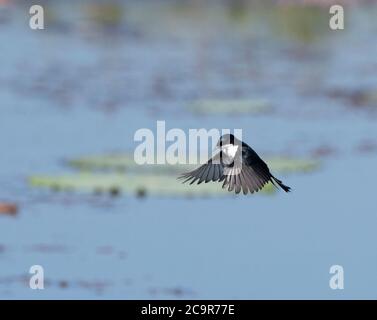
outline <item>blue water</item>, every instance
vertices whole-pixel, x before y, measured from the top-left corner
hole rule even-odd
[[[355,106],[349,99],[330,97],[331,90],[377,92],[376,26],[366,11],[353,9],[350,27],[338,34],[330,30],[315,42],[305,43],[267,33],[256,34],[218,33],[213,25],[225,23],[211,20],[205,32],[188,23],[173,30],[162,23],[154,27],[142,21],[143,11],[130,10],[128,23],[119,30],[90,32],[77,21],[70,21],[69,28],[61,30],[58,26],[37,33],[28,29],[23,6],[9,8],[10,18],[0,29],[0,54],[2,69],[0,73],[0,200],[16,202],[20,212],[14,217],[0,215],[0,299],[82,298],[114,299],[157,298],[238,298],[314,298],[331,299],[354,298],[377,298],[377,255],[375,250],[377,217],[375,190],[377,149],[361,150],[363,143],[377,143],[377,117],[376,100],[369,106]],[[168,128],[243,128],[243,138],[263,155],[289,155],[299,157],[314,157],[323,146],[332,151],[321,157],[321,170],[308,174],[287,175],[281,178],[294,189],[291,194],[259,195],[213,199],[189,199],[148,197],[139,199],[126,195],[116,198],[70,193],[58,193],[30,188],[26,178],[34,174],[64,174],[72,170],[63,165],[63,160],[84,155],[134,150],[133,133],[140,128],[155,129],[157,120],[165,120]],[[233,116],[194,116],[185,107],[196,100],[207,98],[266,98],[273,105],[273,112],[261,115]],[[45,273],[45,290],[31,290],[28,285],[30,265],[43,265]],[[329,268],[336,264],[343,265],[345,290],[331,290]]]

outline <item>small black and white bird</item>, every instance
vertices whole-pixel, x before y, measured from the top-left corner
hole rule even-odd
[[[277,183],[285,192],[289,192],[291,188],[285,185],[278,179],[272,175],[267,165],[250,146],[235,137],[231,134],[224,134],[219,140],[216,146],[219,150],[207,163],[192,171],[181,175],[178,179],[184,179],[183,183],[190,182],[191,185],[197,181],[199,185],[203,182],[207,183],[211,181],[216,182],[220,182],[224,181],[222,186],[224,189],[228,187],[229,192],[235,191],[238,195],[242,190],[244,194],[258,192],[270,181],[275,187]]]

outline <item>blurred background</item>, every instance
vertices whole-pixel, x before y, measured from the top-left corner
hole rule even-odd
[[[329,7],[334,1],[318,0],[255,1],[249,0],[207,1],[191,0],[159,1],[37,1],[45,10],[45,30],[29,29],[31,1],[1,0],[0,8],[0,299],[60,299],[178,299],[377,298],[377,216],[375,192],[377,149],[377,1],[335,1],[345,7],[345,30],[334,31],[329,28]],[[286,194],[267,187],[265,192],[247,196],[234,196],[215,184],[198,187],[182,185],[174,178],[187,169],[176,165],[141,168],[133,163],[134,134],[140,127],[155,130],[157,119],[166,121],[167,129],[176,128],[242,128],[244,138],[267,162],[274,173],[294,190]],[[33,265],[44,266],[45,290],[30,290],[28,269]],[[344,290],[330,290],[330,267],[337,264],[344,267]]]

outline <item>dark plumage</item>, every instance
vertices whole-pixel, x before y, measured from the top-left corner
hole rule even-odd
[[[226,134],[221,137],[217,145],[221,150],[205,164],[194,170],[180,176],[179,179],[184,179],[183,183],[188,182],[192,184],[196,182],[199,184],[203,182],[207,183],[211,181],[216,182],[223,182],[223,188],[227,188],[231,192],[234,190],[237,195],[242,190],[244,194],[257,192],[263,188],[268,182],[281,187],[285,192],[289,192],[290,188],[282,183],[282,181],[274,177],[271,173],[267,165],[250,146],[234,137],[232,134]]]

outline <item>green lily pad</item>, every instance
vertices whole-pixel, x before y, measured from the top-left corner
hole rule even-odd
[[[94,170],[102,170],[123,171],[127,170],[133,167],[137,166],[132,156],[128,154],[108,154],[110,155],[86,156],[66,161],[68,165],[76,169],[87,171]]]
[[[282,36],[286,36],[295,40],[306,42],[311,42],[320,39],[324,36],[328,35],[328,21],[329,17],[328,8],[315,5],[307,5],[307,6],[291,4],[292,5],[287,4],[285,5],[275,6],[273,10],[270,13],[268,21],[271,23],[272,29],[278,33],[280,37]]]
[[[272,157],[274,158],[267,159],[266,162],[272,171],[285,174],[293,173],[306,172],[311,172],[319,169],[320,165],[320,161],[313,159],[300,159],[280,157]]]
[[[110,27],[118,26],[121,24],[124,17],[124,8],[122,5],[114,3],[90,3],[85,6],[85,10],[87,15],[89,19],[99,26]]]
[[[261,99],[245,99],[243,100],[201,100],[194,103],[188,106],[189,110],[194,113],[214,115],[219,114],[245,114],[250,113],[255,114],[262,113],[272,110],[271,104],[267,100]]]
[[[138,175],[134,174],[130,175],[116,174],[98,174],[82,173],[77,174],[54,176],[45,175],[37,176],[33,176],[29,178],[30,185],[34,187],[48,188],[57,191],[62,191],[67,190],[80,192],[107,193],[114,195],[120,193],[138,195],[148,194],[158,196],[197,196],[201,197],[206,196],[229,196],[235,194],[222,189],[222,183],[203,183],[199,185],[190,185],[182,183],[172,176],[154,175]],[[264,187],[261,192],[269,194],[275,193],[276,189],[271,183]]]
[[[222,188],[222,183],[204,183],[197,185],[182,184],[177,178],[179,174],[186,172],[198,166],[199,165],[136,165],[131,154],[111,154],[113,155],[89,156],[68,161],[69,165],[77,169],[80,169],[80,173],[74,174],[54,176],[46,175],[38,175],[30,177],[29,181],[32,187],[42,187],[57,191],[63,191],[67,190],[79,192],[108,193],[115,196],[121,193],[141,196],[148,194],[159,196],[196,196],[200,197],[207,196],[229,196],[233,194]],[[320,164],[317,160],[299,159],[277,157],[266,160],[273,173],[282,173],[309,172],[317,169]],[[267,184],[261,192],[271,194],[277,190],[272,184]]]
[[[152,164],[138,165],[134,160],[133,156],[129,154],[113,154],[111,155],[88,156],[70,160],[67,161],[68,165],[76,169],[83,171],[105,171],[128,172],[146,173],[167,174],[169,173],[176,174],[186,170],[189,170],[191,167],[187,165],[176,165],[164,164],[166,165]]]
[[[136,164],[131,154],[113,154],[111,155],[88,156],[70,160],[68,162],[69,165],[77,169],[84,171],[95,171],[99,170],[112,171],[129,172],[161,174],[179,174],[191,170],[198,165],[140,165]],[[307,172],[313,171],[319,168],[320,164],[319,160],[309,159],[298,159],[286,157],[272,157],[265,160],[273,172],[282,173]]]

